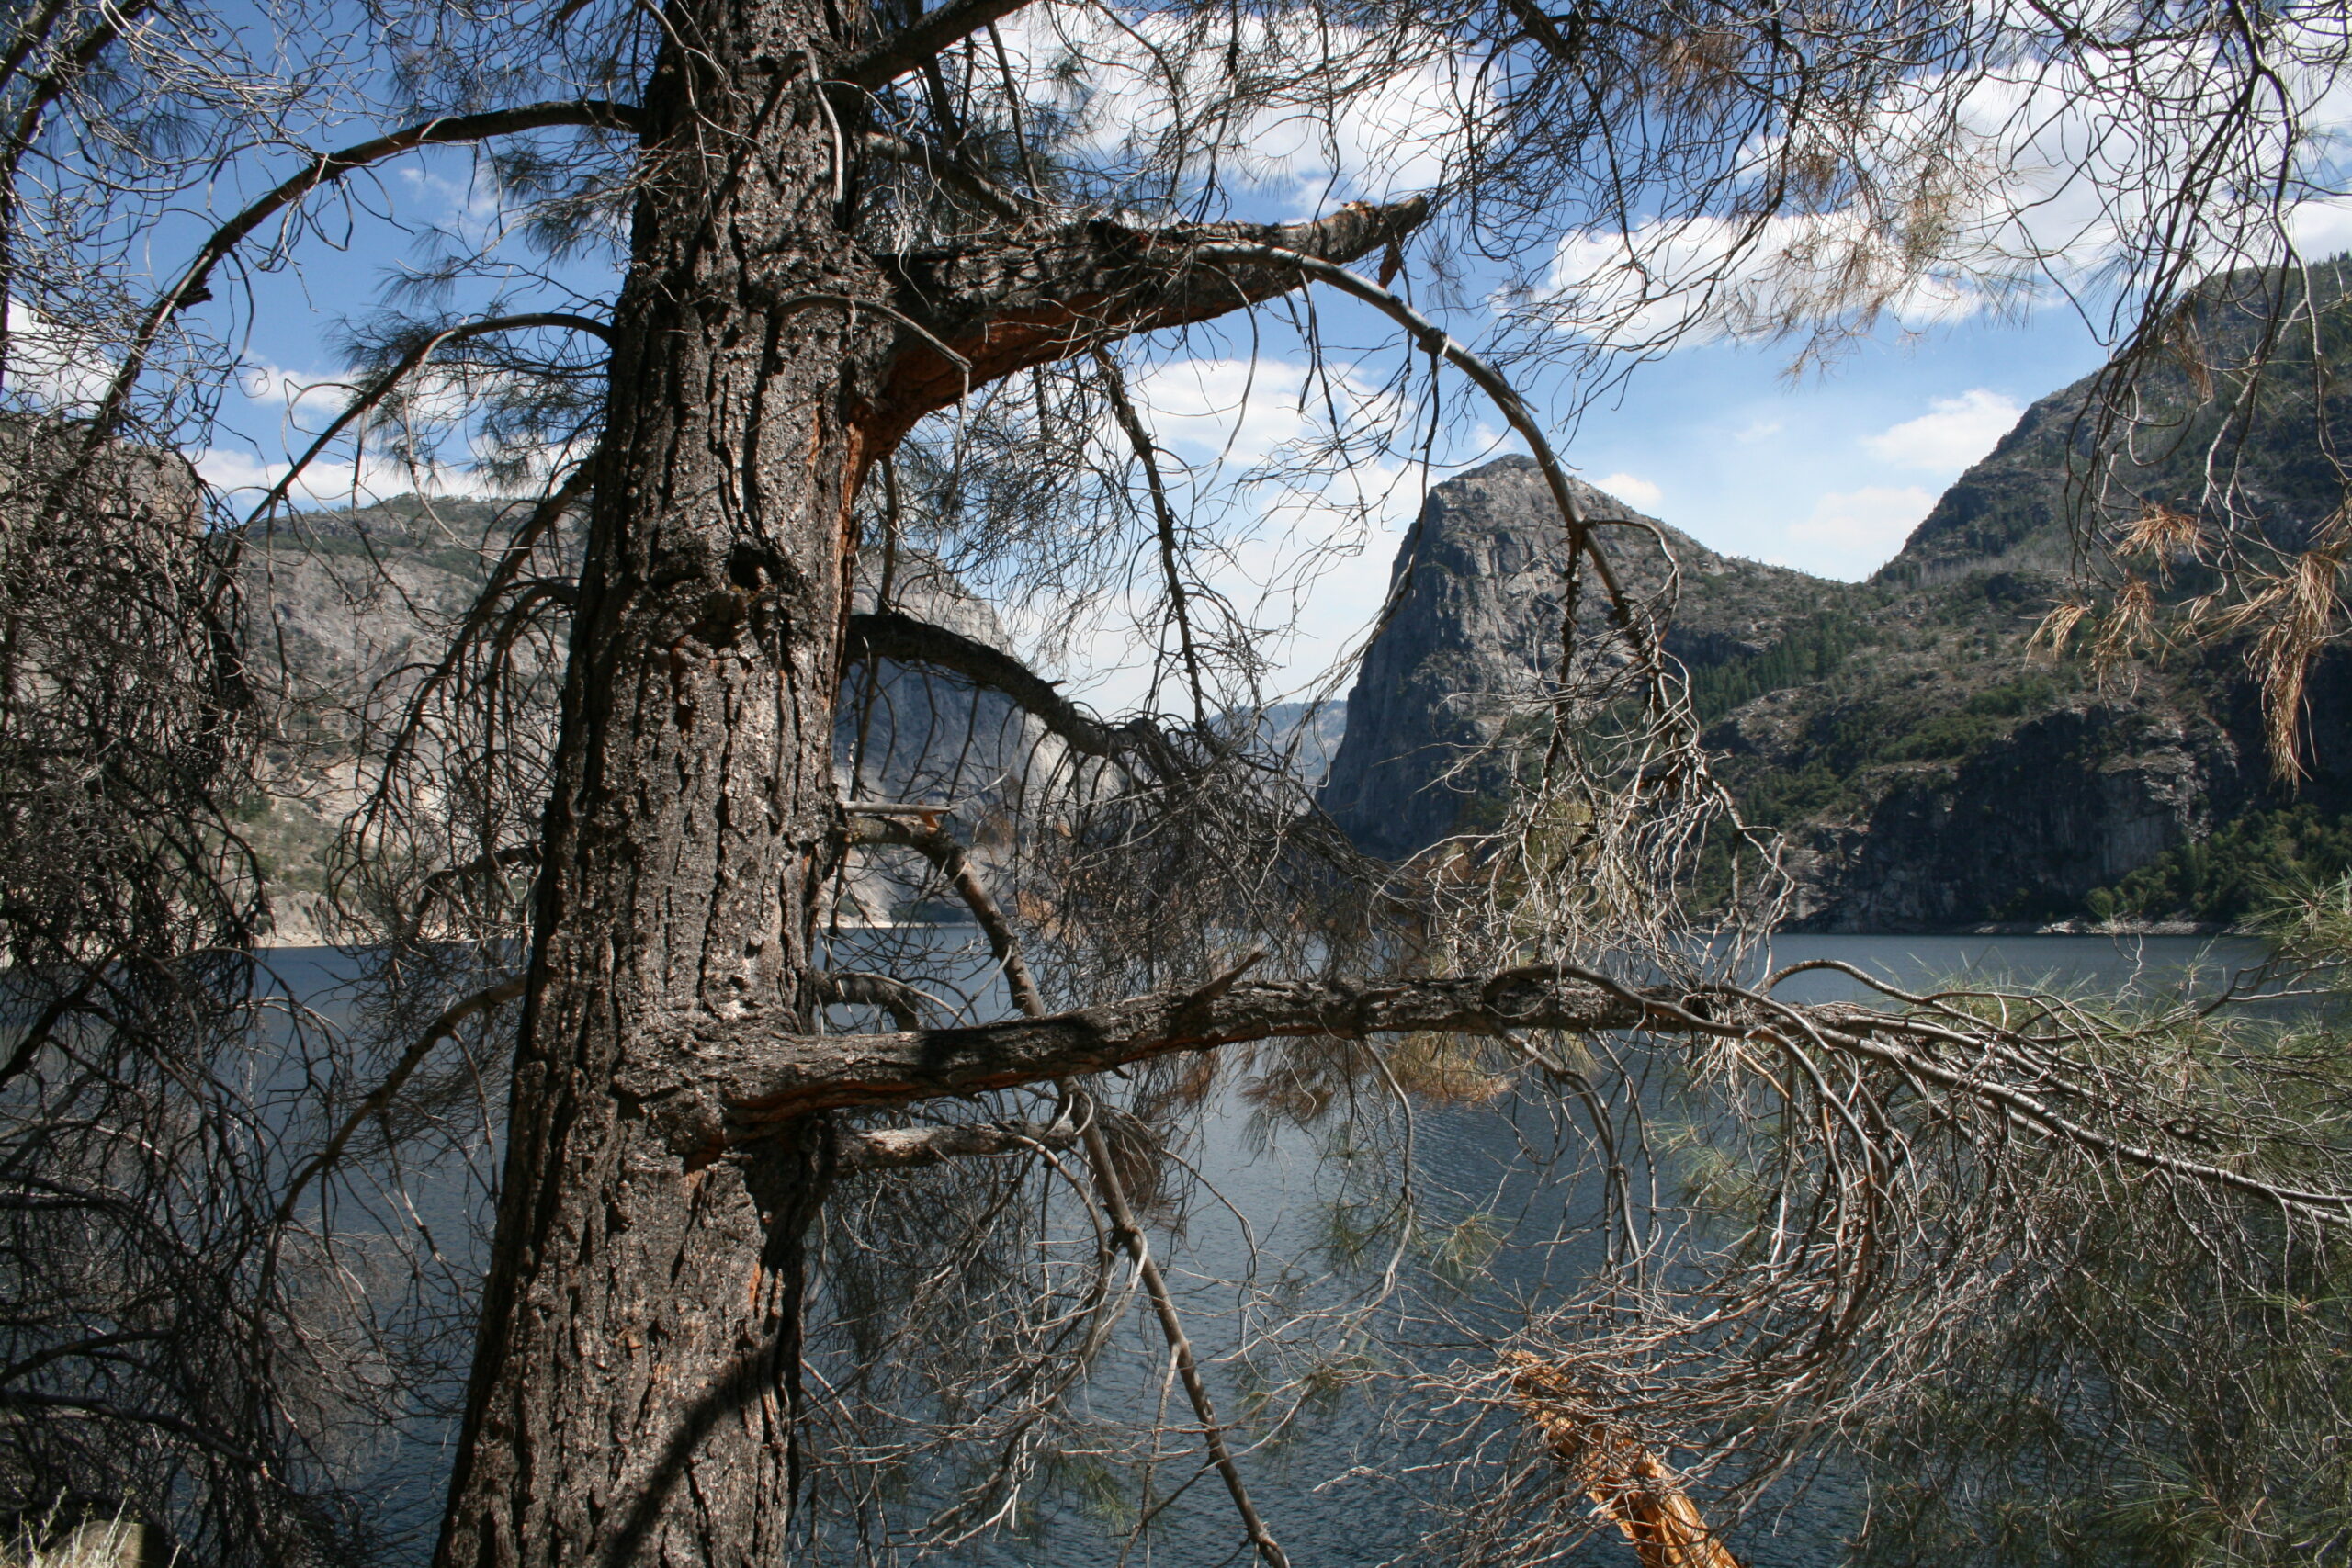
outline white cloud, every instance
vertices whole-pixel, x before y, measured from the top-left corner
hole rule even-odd
[[[323,458],[311,465],[288,491],[289,501],[299,508],[363,505],[406,493],[476,497],[493,493],[463,470],[444,468],[420,473],[405,465],[369,457],[356,470],[348,456]],[[266,460],[254,452],[212,447],[196,454],[192,462],[198,473],[240,512],[253,508],[290,471],[291,462]]]
[[[1954,322],[2065,290],[2078,296],[2109,288],[2152,227],[2174,220],[2167,207],[2195,161],[2211,157],[2212,126],[2228,122],[2245,72],[2217,59],[2215,44],[2192,40],[2136,54],[2132,74],[2108,73],[2097,54],[2022,55],[1971,83],[1954,105],[1949,77],[1918,74],[1895,82],[1875,119],[1859,130],[1870,202],[1758,220],[1706,210],[1663,214],[1623,231],[1604,228],[1565,236],[1555,255],[1547,294],[1531,306],[1564,333],[1655,349],[1669,338],[1757,340],[1837,325],[1858,330],[1889,319],[1905,332]],[[2352,92],[2332,71],[2290,68],[2253,127],[2236,134],[2271,166],[2288,163],[2312,193],[2287,213],[2287,232],[2311,258],[2352,245],[2352,209],[2345,193]],[[2220,197],[2178,240],[2214,266],[2278,260],[2281,240],[2257,203],[2233,209]],[[2162,81],[2168,111],[2160,123],[2117,110],[2143,81]],[[1741,151],[1751,161],[1792,149],[1762,141]],[[1790,138],[1825,135],[1800,123]]]
[[[483,176],[478,165],[469,164],[467,177],[455,180],[431,167],[407,166],[399,171],[420,216],[469,244],[489,249],[503,239],[508,220],[498,182]]]
[[[357,389],[355,382],[333,378],[299,374],[266,361],[248,359],[239,367],[236,378],[239,389],[248,400],[281,416],[294,428],[314,434],[322,429],[350,403]]]
[[[1254,174],[1262,186],[1294,187],[1303,198],[1301,215],[1325,205],[1323,186],[1336,183],[1346,198],[1387,201],[1430,190],[1444,178],[1449,144],[1460,141],[1464,92],[1450,74],[1426,66],[1382,78],[1363,94],[1351,96],[1333,115],[1321,109],[1261,117],[1247,143],[1258,164]]]
[[[1593,481],[1598,489],[1639,507],[1654,509],[1660,503],[1664,494],[1659,486],[1645,479],[1628,472],[1620,471]]]
[[[1985,454],[2015,424],[2023,411],[2015,401],[1987,389],[1973,389],[1954,399],[1935,400],[1929,412],[1863,438],[1864,448],[1882,460],[1897,466],[1955,475]]]
[[[1537,307],[1565,331],[1622,344],[1759,340],[1846,313],[1868,302],[1908,332],[1956,322],[1983,312],[1990,298],[1962,268],[1915,271],[1900,236],[1858,209],[1826,214],[1776,217],[1761,222],[1709,216],[1688,217],[1570,236],[1555,251],[1546,297]]]
[[[1134,378],[1130,390],[1156,440],[1186,461],[1211,462],[1226,457],[1245,465],[1257,463],[1307,433],[1312,422],[1299,397],[1309,374],[1306,365],[1276,359],[1187,358],[1153,365]]]
[[[197,455],[193,464],[200,477],[218,490],[233,496],[251,491],[254,500],[287,473],[289,464],[268,464],[253,456],[231,450],[208,449]]]
[[[1266,355],[1254,358],[1190,357],[1156,363],[1134,374],[1129,389],[1157,443],[1188,466],[1232,463],[1243,470],[1281,459],[1293,443],[1328,441],[1334,412],[1345,431],[1381,430],[1393,424],[1398,407],[1395,389],[1362,379],[1348,364],[1327,364],[1318,372],[1306,363]]]
[[[1272,661],[1265,683],[1270,692],[1295,691],[1312,682],[1366,633],[1385,599],[1396,543],[1423,499],[1419,469],[1408,462],[1363,452],[1340,462],[1328,447],[1333,412],[1347,429],[1385,429],[1395,421],[1395,389],[1359,378],[1343,364],[1329,365],[1311,380],[1307,364],[1270,355],[1256,358],[1186,356],[1137,367],[1128,388],[1158,446],[1179,507],[1214,540],[1192,563],[1212,591],[1260,634],[1259,649]],[[1150,640],[1137,632],[1157,620],[1158,575],[1145,574],[1128,594],[1083,624],[1052,627],[1067,647],[1072,690],[1111,711],[1128,710],[1147,700]],[[1124,449],[1124,436],[1105,432],[1113,454]],[[1162,689],[1161,703],[1180,700],[1174,688]]]
[[[6,371],[9,386],[41,405],[60,412],[90,411],[106,393],[116,367],[97,345],[77,339],[67,330],[12,298],[6,303],[7,341]]]
[[[1809,517],[1788,526],[1788,539],[1801,547],[1790,552],[1792,563],[1807,570],[1847,579],[1861,578],[1891,557],[1935,503],[1935,495],[1918,486],[1865,487],[1849,491],[1826,493],[1818,498]]]
[[[1779,420],[1760,419],[1748,424],[1734,434],[1734,440],[1743,445],[1752,445],[1768,440],[1782,432],[1784,425]]]
[[[2321,260],[2352,250],[2352,197],[2302,202],[2292,209],[2287,225],[2290,235],[2305,262]]]
[[[1487,95],[1473,62],[1426,34],[1419,40],[1379,37],[1297,12],[1209,22],[1170,12],[1114,13],[1090,6],[1046,3],[1025,7],[999,26],[1012,72],[1025,97],[1068,122],[1077,142],[1110,171],[1161,158],[1180,125],[1192,159],[1246,189],[1290,199],[1302,216],[1351,199],[1386,200],[1438,186]],[[1302,85],[1295,94],[1271,93],[1240,117],[1204,116],[1204,102],[1227,71],[1292,76]],[[1387,50],[1396,62],[1384,69],[1371,62],[1370,51]],[[1335,99],[1328,92],[1334,75],[1347,79],[1351,89]]]
[[[193,457],[198,472],[240,511],[253,508],[292,469],[291,456],[307,450],[348,406],[357,389],[356,382],[340,378],[292,371],[265,360],[249,359],[239,366],[234,383],[254,413],[277,420],[277,440],[204,449]],[[296,507],[356,506],[406,493],[479,498],[495,493],[464,467],[441,461],[420,467],[367,453],[355,461],[353,435],[364,426],[364,421],[345,432],[307,468],[287,493]],[[427,412],[461,422],[463,411],[457,389],[424,378],[412,394],[424,402]],[[254,420],[228,422],[251,430]],[[267,447],[278,448],[280,457],[264,456]]]

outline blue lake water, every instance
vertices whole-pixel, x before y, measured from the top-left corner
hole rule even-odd
[[[1906,989],[1947,980],[1971,977],[2062,987],[2163,989],[2187,981],[2205,991],[2226,982],[2231,975],[2261,964],[2264,946],[2248,939],[2192,937],[1857,935],[1835,934],[1778,936],[1763,960],[1768,968],[1818,959],[1838,959]],[[1792,977],[1779,993],[1785,1000],[1812,1001],[1865,998],[1868,988],[1835,973],[1815,972]]]
[[[1355,1568],[1425,1562],[1446,1509],[1477,1504],[1462,1487],[1487,1472],[1458,1467],[1510,1424],[1417,1402],[1411,1391],[1376,1387],[1371,1395],[1340,1401],[1272,1453],[1252,1457],[1253,1497],[1295,1562]],[[1507,1251],[1468,1290],[1495,1299],[1481,1326],[1508,1326],[1510,1299],[1554,1301],[1594,1258],[1576,1217],[1590,1201],[1590,1184],[1545,1182],[1528,1167],[1562,1155],[1550,1119],[1508,1101],[1482,1109],[1436,1108],[1417,1117],[1412,1176],[1429,1210],[1496,1214],[1521,1239],[1559,1238],[1533,1254]],[[2263,948],[2251,941],[2182,938],[1869,936],[1782,936],[1762,958],[1759,973],[1814,959],[1839,960],[1907,990],[1962,981],[2022,983],[2048,988],[2160,992],[2186,984],[2207,995],[2262,961]],[[1244,1220],[1255,1235],[1260,1273],[1316,1251],[1319,1219],[1344,1185],[1303,1134],[1264,1132],[1229,1095],[1216,1102],[1188,1152],[1215,1198],[1194,1197],[1181,1237],[1163,1241],[1174,1273],[1193,1279],[1204,1319],[1236,1299],[1228,1281],[1245,1268]],[[1736,1532],[1732,1542],[1747,1568],[1832,1568],[1867,1502],[1859,1485],[1833,1462]],[[1192,1568],[1250,1560],[1214,1479],[1196,1484],[1131,1561]],[[968,1547],[956,1560],[995,1565],[1111,1562],[1114,1537],[1097,1522],[1048,1507],[1051,1525],[1034,1539]],[[1777,994],[1796,1002],[1870,998],[1869,987],[1835,971],[1792,976]],[[1419,1365],[1486,1364],[1475,1337],[1453,1351],[1438,1333],[1397,1323]],[[1611,1533],[1593,1539],[1561,1562],[1634,1568],[1631,1548]],[[1134,1399],[1149,1382],[1128,1368],[1105,1374],[1114,1394]],[[1221,1404],[1231,1409],[1237,1391],[1230,1377],[1221,1381]]]
[[[1222,1407],[1241,1410],[1247,1392],[1232,1356],[1238,1305],[1254,1329],[1274,1326],[1277,1300],[1302,1315],[1294,1339],[1337,1333],[1329,1310],[1363,1288],[1363,1278],[1328,1264],[1334,1216],[1365,1205],[1349,1168],[1306,1133],[1270,1125],[1230,1089],[1214,1096],[1182,1153],[1198,1173],[1176,1228],[1155,1243],[1187,1307]],[[1298,1567],[1363,1568],[1427,1561],[1437,1504],[1464,1502],[1453,1468],[1483,1433],[1466,1410],[1432,1408],[1410,1389],[1376,1382],[1370,1392],[1339,1397],[1244,1461],[1258,1504]],[[1556,1246],[1504,1252],[1495,1269],[1468,1276],[1456,1298],[1436,1305],[1409,1291],[1369,1325],[1401,1341],[1398,1357],[1428,1368],[1477,1354],[1473,1329],[1508,1325],[1514,1299],[1536,1304],[1566,1290],[1592,1259],[1578,1230],[1579,1183],[1546,1183],[1538,1167],[1561,1153],[1550,1122],[1506,1100],[1485,1107],[1435,1107],[1415,1114],[1409,1174],[1415,1201],[1433,1219],[1480,1213],[1521,1241],[1558,1236]],[[1840,959],[1909,989],[1963,976],[2063,987],[2171,987],[2187,978],[2208,992],[2262,955],[2254,942],[2178,938],[1803,936],[1778,939],[1767,961],[1771,967],[1819,958]],[[1182,1568],[1250,1561],[1218,1483],[1205,1476],[1182,1494],[1148,1534],[1124,1543],[1115,1508],[1048,1493],[1030,1501],[1023,1532],[973,1542],[933,1560],[987,1565],[1110,1563],[1124,1561]],[[1804,1494],[1744,1529],[1734,1541],[1749,1568],[1832,1568],[1864,1498],[1833,1466]],[[1075,1396],[1114,1420],[1148,1416],[1162,1393],[1164,1360],[1143,1303],[1136,1303],[1126,1338]],[[434,1512],[446,1447],[421,1438],[384,1474],[422,1540]],[[325,953],[282,952],[275,957],[288,989],[314,993],[330,987],[343,964]],[[1819,971],[1792,978],[1781,995],[1805,1001],[1863,997],[1866,989],[1847,976]],[[1564,1562],[1634,1568],[1629,1547],[1601,1538]],[[1162,1495],[1198,1468],[1177,1455],[1154,1474]],[[1134,1467],[1112,1467],[1133,1484]]]

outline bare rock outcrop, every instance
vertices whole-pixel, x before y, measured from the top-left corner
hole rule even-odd
[[[1391,612],[1367,653],[1347,708],[1347,725],[1319,799],[1362,849],[1387,858],[1403,859],[1476,822],[1507,786],[1518,759],[1511,727],[1537,713],[1557,657],[1566,532],[1536,465],[1523,457],[1507,457],[1433,488],[1392,570]],[[1631,592],[1648,596],[1665,586],[1671,557],[1682,574],[1681,608],[1668,634],[1668,649],[1687,663],[1704,666],[1761,652],[1829,585],[1789,570],[1724,557],[1600,491],[1577,483],[1589,519],[1629,525],[1607,530],[1608,545]]]

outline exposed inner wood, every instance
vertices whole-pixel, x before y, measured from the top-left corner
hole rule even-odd
[[[1707,1526],[1676,1473],[1655,1454],[1584,1408],[1589,1404],[1559,1370],[1525,1352],[1507,1354],[1515,1400],[1544,1437],[1555,1458],[1607,1520],[1611,1521],[1633,1545],[1641,1568],[1740,1568],[1740,1564]]]

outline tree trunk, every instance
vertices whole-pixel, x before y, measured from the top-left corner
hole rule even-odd
[[[1424,202],[1349,207],[1308,224],[1126,226],[1104,218],[1011,229],[982,243],[876,259],[847,231],[854,94],[824,95],[897,66],[854,53],[834,0],[673,0],[642,109],[641,179],[630,271],[615,310],[609,404],[575,622],[495,1240],[440,1562],[442,1565],[775,1562],[785,1554],[793,1514],[802,1239],[829,1180],[825,1109],[922,1093],[915,1081],[877,1084],[807,1031],[818,991],[810,953],[815,898],[838,842],[830,746],[854,554],[851,506],[862,472],[916,422],[986,382],[1133,333],[1213,318],[1297,286],[1300,258],[1342,263],[1397,241],[1427,215]],[[707,1080],[749,1061],[761,1083],[820,1079],[841,1092],[795,1110],[767,1090],[732,1129]],[[1012,6],[956,0],[910,30],[938,41]],[[1089,1049],[1067,1043],[1005,1081],[1082,1071]],[[1246,242],[1250,256],[1203,264],[1202,245]]]
[[[616,1080],[644,1078],[662,1020],[763,1015],[805,1021],[811,1003],[811,919],[832,818],[831,739],[846,590],[850,503],[866,457],[855,420],[891,350],[886,321],[845,305],[884,292],[842,228],[835,136],[815,83],[845,49],[810,0],[684,0],[666,11],[671,40],[647,93],[646,191],[636,212],[631,268],[616,308],[609,412],[578,605],[496,1234],[465,1425],[440,1550],[442,1564],[773,1563],[785,1558],[792,1514],[801,1239],[827,1178],[812,1121],[726,1155],[664,1130]]]

